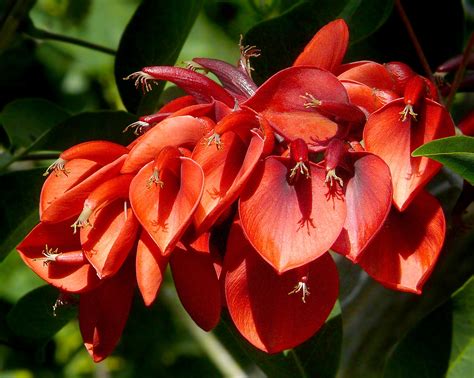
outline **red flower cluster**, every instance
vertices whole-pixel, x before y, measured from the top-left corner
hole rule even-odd
[[[394,62],[383,65],[369,61],[341,64],[349,41],[346,22],[337,20],[320,29],[292,66],[277,73],[259,87],[251,80],[249,58],[259,54],[255,47],[244,48],[237,67],[218,60],[199,58],[189,67],[147,67],[129,76],[146,91],[159,79],[174,82],[189,94],[165,105],[157,114],[145,116],[132,125],[140,136],[127,147],[104,141],[86,142],[63,152],[57,162],[50,167],[40,200],[40,222],[17,248],[23,259],[37,274],[63,292],[79,294],[79,320],[84,343],[96,362],[108,356],[114,348],[125,325],[136,283],[146,305],[152,305],[159,291],[166,267],[170,265],[178,294],[187,311],[199,326],[208,331],[218,324],[222,307],[226,307],[240,333],[257,348],[272,353],[294,347],[312,336],[324,323],[338,297],[338,273],[328,249],[344,255],[385,286],[418,294],[432,271],[444,241],[445,222],[442,210],[436,199],[422,189],[441,167],[438,163],[423,157],[411,157],[412,150],[429,141],[455,133],[449,113],[437,101],[437,87],[402,63]],[[222,86],[196,71],[200,69],[216,74]]]

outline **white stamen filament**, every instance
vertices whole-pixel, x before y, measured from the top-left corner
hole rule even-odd
[[[65,169],[65,165],[67,161],[61,158],[58,158],[54,163],[49,166],[43,175],[44,176],[48,176],[53,170],[56,174],[57,177],[60,171],[61,172],[66,176],[68,176],[69,171]]]
[[[296,286],[295,286],[293,290],[288,293],[288,295],[296,294],[297,293],[301,292],[302,296],[301,298],[303,303],[306,303],[306,297],[310,295],[309,287],[307,286],[306,281],[306,277],[303,277],[301,281],[300,280]]]
[[[138,136],[144,133],[144,129],[150,127],[150,124],[144,121],[136,121],[127,126],[123,131],[123,133],[127,132],[130,129],[134,129],[134,134]]]
[[[80,228],[82,227],[91,226],[90,222],[89,221],[89,217],[93,214],[93,210],[86,204],[85,203],[82,211],[78,218],[71,226],[74,230],[74,234],[76,234],[78,226]]]
[[[152,86],[150,82],[149,81],[155,82],[155,78],[152,76],[142,71],[138,71],[131,74],[124,78],[124,80],[135,80],[134,84],[137,89],[141,86],[144,93],[150,92],[152,90]]]
[[[299,161],[291,170],[290,173],[290,179],[294,178],[294,176],[296,176],[299,169],[299,173],[306,176],[305,177],[306,179],[310,178],[310,173],[308,168],[303,161]]]
[[[342,188],[343,186],[343,180],[339,177],[338,177],[336,173],[336,169],[335,168],[333,169],[328,170],[326,175],[325,182],[327,185],[328,183],[331,188],[335,183],[336,180]]]
[[[407,120],[408,115],[412,116],[415,121],[417,121],[417,118],[416,118],[418,114],[414,112],[413,106],[409,104],[408,105],[407,104],[403,110],[404,111],[399,112],[400,116],[400,120],[403,122]]]

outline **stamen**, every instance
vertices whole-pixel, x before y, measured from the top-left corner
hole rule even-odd
[[[343,180],[339,177],[338,177],[336,173],[336,169],[335,168],[333,169],[328,170],[326,175],[325,182],[327,185],[328,183],[330,187],[333,187],[334,183],[334,181],[337,181],[342,188],[343,186]]]
[[[65,163],[66,165],[67,161],[61,158],[58,158],[54,163],[49,166],[43,175],[44,176],[48,176],[51,172],[55,171],[56,176],[59,176],[60,171],[61,172],[67,177],[70,172],[65,167]]]
[[[307,285],[307,276],[303,276],[298,283],[294,286],[293,290],[288,293],[288,295],[290,295],[298,293],[301,291],[302,296],[301,298],[303,303],[306,303],[306,297],[310,295],[309,287]]]
[[[205,142],[206,145],[209,146],[213,144],[215,144],[217,149],[219,150],[223,148],[223,144],[220,138],[220,135],[216,133],[215,133],[206,139],[207,143]]]
[[[240,51],[240,63],[241,65],[245,70],[248,76],[251,77],[251,73],[253,70],[250,63],[250,58],[255,57],[259,57],[262,51],[255,46],[245,45],[245,46],[242,44],[243,40],[243,35],[240,35],[239,45]]]
[[[86,204],[85,204],[81,213],[78,218],[70,227],[74,228],[74,232],[72,233],[76,234],[78,226],[80,228],[88,226],[92,226],[90,222],[89,223],[89,218],[92,214],[93,210]]]
[[[61,307],[74,304],[74,296],[69,293],[61,292],[52,307],[53,315],[55,318],[57,315],[57,310]]]
[[[417,118],[416,118],[418,114],[414,112],[413,107],[411,104],[407,104],[403,110],[404,111],[399,112],[400,116],[400,120],[403,122],[406,121],[408,115],[412,116],[415,121],[417,121]]]
[[[302,175],[305,175],[305,178],[308,179],[310,178],[310,173],[308,168],[303,161],[300,161],[296,163],[295,167],[294,167],[290,170],[290,174],[289,178],[292,179],[299,173]]]
[[[133,133],[138,136],[139,135],[143,134],[145,132],[144,129],[150,127],[150,124],[144,121],[136,121],[127,126],[122,132],[124,133],[128,131],[130,129],[134,129]]]
[[[155,83],[155,79],[150,75],[142,71],[138,71],[129,75],[122,80],[134,80],[134,84],[137,89],[141,87],[144,94],[151,91],[152,90],[152,86],[149,80]]]
[[[322,103],[321,101],[317,99],[311,94],[307,92],[303,95],[299,96],[307,102],[304,103],[304,107],[307,108],[312,108],[320,106]]]
[[[146,185],[147,189],[150,189],[153,183],[154,184],[158,186],[159,185],[161,189],[162,188],[164,187],[164,182],[160,179],[159,174],[159,170],[156,168],[154,168],[152,176],[148,179]]]
[[[210,71],[208,70],[196,62],[192,61],[184,61],[185,68],[195,72],[200,71],[204,72],[206,74]]]
[[[57,247],[54,251],[53,248],[48,248],[48,246],[46,243],[45,248],[42,252],[43,257],[41,258],[36,258],[32,260],[37,261],[43,261],[43,265],[46,266],[50,264],[52,262],[56,261],[57,255],[58,257],[61,253],[57,250],[59,249]]]

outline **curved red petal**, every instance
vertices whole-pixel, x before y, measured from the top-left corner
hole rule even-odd
[[[111,354],[119,340],[126,323],[131,305],[135,287],[134,272],[134,266],[129,260],[117,274],[109,279],[102,281],[102,284],[96,289],[92,291],[81,295],[79,306],[79,324],[83,340],[87,350],[95,362],[99,362]]]
[[[325,181],[326,171],[322,168],[310,162],[311,179],[300,177],[294,185],[290,185],[287,179],[290,166],[290,161],[272,157],[268,157],[253,177],[252,182],[243,192],[239,204],[239,211],[243,229],[248,239],[261,256],[279,272],[283,272],[311,262],[326,252],[337,238],[341,231],[346,215],[346,208],[343,198],[331,194]]]
[[[412,292],[420,294],[423,286],[433,269],[440,253],[445,238],[445,218],[441,207],[436,198],[422,190],[415,198],[407,209],[402,213],[393,208],[384,225],[368,246],[359,261],[362,268],[371,276],[385,286],[396,290]]]
[[[275,353],[295,347],[309,338],[323,325],[337,299],[338,293],[338,275],[336,267],[329,254],[325,254],[307,265],[280,275],[260,257],[245,238],[243,231],[238,223],[233,223],[228,242],[228,247],[224,262],[225,290],[228,309],[233,321],[240,332],[252,345],[268,353]],[[289,295],[302,278],[303,273],[306,277],[306,283],[310,293],[303,303],[300,293]]]
[[[119,172],[126,158],[125,154],[108,165],[101,167],[97,164],[87,160],[72,160],[65,165],[69,172],[67,176],[62,174],[57,175],[53,174],[48,177],[43,186],[40,198],[40,218],[42,222],[49,222],[53,223],[63,221],[77,215],[82,211],[85,200],[92,191],[102,183],[116,176]]]
[[[139,138],[131,150],[122,168],[121,173],[133,173],[137,171],[146,164],[154,159],[164,147],[170,146],[192,148],[208,131],[205,123],[196,118],[189,116],[179,116],[165,119]]]
[[[347,49],[349,40],[349,32],[348,27],[344,20],[338,19],[325,25],[317,32],[309,43],[305,47],[302,53],[298,56],[293,65],[293,66],[308,65],[313,66],[327,70],[334,73],[341,63]]]
[[[349,80],[362,83],[370,87],[385,90],[395,91],[395,84],[388,70],[381,64],[375,62],[367,61],[357,65],[355,61],[352,66],[348,66],[347,70],[338,75],[338,80]]]
[[[82,251],[78,235],[73,235],[69,222],[52,224],[39,223],[24,239],[17,248],[23,261],[38,275],[44,280],[63,291],[72,292],[83,292],[95,288],[100,282],[93,267],[86,261],[76,264],[64,264],[53,261],[49,263],[45,263],[45,256],[43,253],[48,248],[57,253],[80,252]]]
[[[148,233],[143,229],[141,235],[138,241],[136,261],[136,274],[138,286],[143,299],[146,306],[151,306],[159,293],[169,259],[169,255],[164,256]]]
[[[432,140],[449,136],[454,134],[454,124],[448,112],[440,105],[433,101],[427,99],[415,110],[418,114],[416,121],[410,115],[404,122],[400,114],[406,106],[401,98],[392,102],[370,116],[364,130],[364,138],[366,149],[382,158],[390,168],[393,187],[393,200],[396,207],[402,211],[406,208],[414,197],[423,187],[439,170],[442,166],[437,162],[425,157],[411,157],[411,153],[418,147]]]
[[[334,75],[327,71],[314,67],[297,66],[285,69],[274,75],[258,88],[255,94],[241,106],[246,106],[263,115],[277,132],[288,140],[301,138],[307,143],[312,143],[316,140],[325,140],[334,136],[338,130],[337,124],[314,109],[305,107],[307,100],[304,96],[310,95],[319,100],[340,103],[349,103],[348,97],[344,87]]]
[[[201,198],[203,190],[204,176],[201,167],[190,158],[180,157],[181,164],[179,172],[163,171],[163,176],[159,178],[164,182],[163,189],[158,185],[146,185],[153,173],[154,162],[147,163],[137,174],[130,185],[130,201],[135,214],[141,224],[164,254],[169,253],[174,247],[188,227]]]
[[[235,133],[230,131],[221,135],[222,148],[218,149],[213,146],[208,146],[203,143],[197,146],[194,151],[192,157],[203,169],[205,179],[203,194],[199,205],[194,215],[194,223],[199,234],[208,229],[228,207],[236,200],[244,186],[248,180],[263,152],[264,142],[260,136],[254,134],[249,143],[243,140]]]
[[[351,103],[360,107],[370,114],[381,108],[381,107],[394,100],[401,97],[396,93],[389,90],[380,90],[361,83],[347,80],[342,81],[342,83],[346,89]]]
[[[91,264],[96,270],[98,276],[102,279],[116,273],[125,261],[135,242],[139,224],[131,208],[125,209],[123,200],[118,200],[101,209],[90,217],[91,227],[85,227],[81,228],[80,236],[82,247],[87,258]]]
[[[186,310],[197,325],[206,331],[213,329],[219,323],[221,308],[221,296],[220,285],[214,265],[214,261],[209,250],[209,233],[204,233],[195,242],[190,245],[184,243],[177,246],[171,255],[170,264],[176,289],[181,302]]]
[[[354,175],[346,182],[345,200],[347,208],[347,214],[343,229],[335,243],[331,248],[337,252],[343,254],[355,263],[366,246],[379,230],[382,226],[390,211],[392,200],[392,188],[390,170],[383,160],[375,155],[366,153],[353,153],[354,163]]]

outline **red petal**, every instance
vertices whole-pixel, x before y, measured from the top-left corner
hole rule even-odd
[[[348,27],[344,20],[339,19],[329,23],[321,28],[314,36],[310,42],[306,46],[303,51],[298,57],[292,66],[309,65],[328,70],[328,71],[335,72],[339,65],[340,65],[348,47],[349,35]]]
[[[40,199],[40,219],[44,222],[60,222],[79,214],[82,210],[85,200],[92,191],[102,183],[116,176],[121,168],[126,156],[125,154],[113,162],[99,169],[99,165],[87,160],[72,160],[66,164],[66,168],[69,172],[67,176],[63,174],[51,174],[46,180],[43,186]]]
[[[139,224],[131,209],[127,209],[125,213],[123,200],[118,200],[103,208],[89,218],[93,227],[82,227],[80,234],[82,247],[88,259],[97,271],[97,274],[101,279],[114,274],[119,270],[134,245]]]
[[[200,203],[194,215],[194,223],[199,233],[200,233],[211,227],[218,217],[236,200],[244,186],[248,180],[262,153],[263,149],[264,143],[261,137],[255,134],[252,138],[249,143],[243,140],[235,133],[231,131],[221,135],[222,148],[218,149],[214,146],[208,146],[205,144],[199,144],[194,151],[192,157],[203,169],[205,178],[203,195]]]
[[[426,100],[415,109],[418,114],[418,121],[414,121],[411,116],[402,122],[400,113],[406,107],[402,98],[392,102],[370,116],[364,130],[364,138],[366,149],[381,157],[390,168],[393,186],[393,200],[396,207],[402,211],[406,208],[414,197],[422,188],[441,168],[440,164],[426,157],[411,157],[411,152],[420,146],[432,140],[452,135],[454,134],[454,126],[449,114],[444,107],[430,100]]]
[[[155,300],[158,294],[163,281],[165,272],[169,259],[169,255],[164,256],[148,233],[143,229],[137,246],[136,267],[136,273],[139,289],[146,306],[150,306]]]
[[[324,181],[326,174],[324,169],[310,162],[311,179],[300,177],[293,186],[287,182],[288,171],[292,168],[289,161],[273,157],[268,157],[253,177],[251,185],[245,189],[241,196],[239,208],[242,226],[250,242],[260,255],[278,271],[283,272],[311,262],[326,252],[337,238],[341,231],[346,215],[346,209],[343,199],[330,195],[329,190]]]
[[[344,80],[342,83],[346,89],[351,103],[365,109],[368,114],[370,114],[374,112],[391,101],[401,97],[399,95],[392,91],[373,88],[361,83],[352,81]]]
[[[207,233],[199,237],[197,241],[192,244],[179,244],[173,252],[171,256],[170,263],[174,281],[178,295],[185,309],[196,323],[200,327],[206,331],[213,329],[218,323],[220,318],[221,304],[221,295],[220,286],[216,271],[214,268],[214,260],[211,256],[209,249],[209,234]]]
[[[376,89],[395,91],[395,84],[390,74],[384,66],[378,63],[369,61],[359,64],[355,64],[352,66],[347,66],[350,68],[337,76],[339,80],[349,80],[362,83],[372,88],[378,88]]]
[[[286,272],[280,275],[258,255],[246,239],[239,224],[234,222],[228,241],[228,248],[224,262],[225,286],[227,305],[233,321],[240,332],[254,346],[268,353],[275,353],[295,347],[312,336],[324,323],[334,305],[338,295],[338,275],[336,267],[329,254],[324,255],[303,267]],[[301,272],[307,277],[307,283],[310,293],[304,304],[299,293],[288,295],[302,278]]]
[[[204,178],[202,169],[198,164],[189,158],[181,157],[181,167],[179,172],[172,172],[163,169],[163,177],[159,177],[164,183],[163,189],[158,185],[147,186],[147,182],[153,173],[154,162],[150,162],[141,169],[132,181],[130,188],[130,201],[135,214],[142,225],[152,238],[163,253],[167,254],[173,249],[191,222],[202,195]]]
[[[79,307],[79,324],[84,343],[89,353],[93,358],[95,362],[99,362],[108,356],[112,352],[120,338],[128,316],[132,301],[135,285],[133,264],[129,261],[123,267],[119,273],[109,279],[102,281],[102,284],[96,289],[92,291],[81,295]]]
[[[146,164],[154,159],[164,147],[169,146],[193,148],[194,146],[208,131],[204,123],[197,118],[189,116],[178,116],[180,117],[167,118],[158,124],[138,139],[131,150],[123,166],[121,173],[133,173],[137,171]]]
[[[40,223],[31,231],[17,248],[23,261],[37,274],[44,280],[63,291],[72,292],[82,292],[95,288],[100,282],[92,266],[87,261],[77,264],[65,264],[54,262],[45,265],[43,252],[46,248],[54,250],[58,249],[58,253],[78,252],[82,251],[78,235],[73,235],[69,222],[50,224]]]
[[[442,247],[445,235],[445,218],[441,207],[436,199],[431,195],[422,190],[402,214],[393,208],[385,224],[366,249],[359,262],[362,268],[377,281],[390,288],[421,294],[422,287],[433,269]]]
[[[353,153],[352,156],[357,159],[354,163],[354,174],[346,183],[345,199],[347,208],[347,214],[344,226],[338,238],[335,243],[331,248],[335,251],[344,255],[351,260],[356,262],[360,254],[382,226],[390,211],[392,199],[392,188],[389,168],[384,161],[375,155],[364,153]]]
[[[310,94],[316,99],[344,103],[349,103],[347,94],[343,86],[336,77],[329,72],[313,67],[293,67],[280,71],[261,85],[253,96],[241,106],[247,106],[264,116],[278,133],[290,141],[299,138],[310,144],[317,140],[325,140],[331,138],[337,133],[338,125],[334,122],[321,114],[315,108],[307,108],[303,105],[308,101],[303,96]]]

